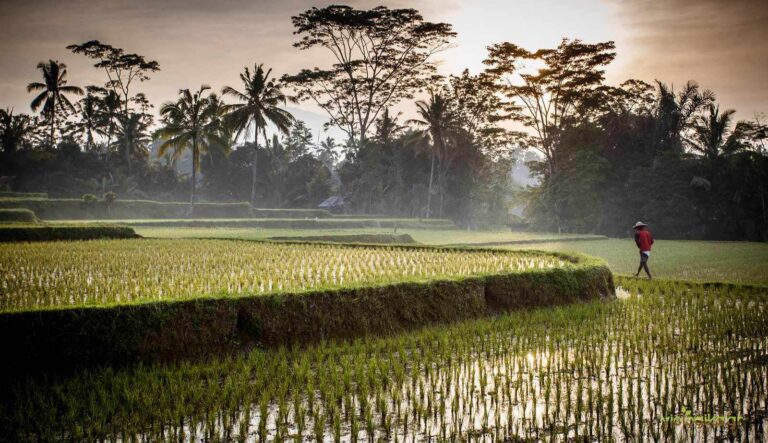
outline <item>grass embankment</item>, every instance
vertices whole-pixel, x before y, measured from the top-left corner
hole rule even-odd
[[[617,282],[637,296],[611,302],[595,301],[434,327],[392,337],[319,344],[306,348],[260,350],[200,364],[160,365],[84,370],[64,379],[44,377],[19,382],[0,399],[0,439],[50,441],[65,437],[78,441],[115,440],[176,441],[257,439],[261,441],[317,440],[414,441],[566,441],[589,439],[599,441],[765,441],[768,376],[768,298],[763,290],[725,285],[713,286],[621,279]],[[733,416],[732,424],[719,421],[700,425],[679,422],[689,416]]]
[[[359,229],[385,229],[391,234],[396,227],[399,233],[401,229],[435,229],[452,230],[457,228],[451,220],[435,219],[369,219],[315,218],[251,219],[205,219],[183,220],[122,220],[117,222],[137,228],[172,228],[179,229],[196,228],[213,229],[218,230],[224,228],[234,229],[239,228],[244,229],[245,237],[249,236],[246,232],[255,228],[268,229],[299,230]]]
[[[159,219],[190,218],[190,204],[186,202],[164,202],[145,200],[117,200],[110,204],[103,201],[86,202],[81,199],[52,199],[36,198],[0,198],[0,208],[27,208],[36,213],[39,218],[46,220],[77,220]],[[201,203],[195,203],[194,218],[224,218],[247,217],[270,218],[331,218],[332,216],[328,211],[317,209],[252,209],[248,202],[233,203]]]
[[[653,247],[649,265],[655,278],[707,282],[727,282],[747,284],[768,285],[768,244],[752,242],[725,242],[674,240],[657,240]],[[632,239],[610,239],[584,242],[560,242],[542,243],[527,247],[515,245],[499,247],[513,250],[533,248],[539,250],[554,251],[566,253],[581,253],[602,258],[606,261],[613,272],[624,275],[635,274],[639,262],[638,251]]]
[[[77,226],[49,224],[34,224],[25,223],[21,224],[12,224],[0,225],[0,243],[29,242],[40,242],[70,240],[122,239],[138,238],[139,237],[132,228],[123,226],[101,225]]]
[[[410,246],[354,246],[217,241],[142,240],[6,245],[0,245],[0,264],[7,280],[0,319],[0,337],[16,337],[3,342],[2,354],[8,356],[10,365],[24,369],[138,360],[166,360],[215,354],[251,343],[271,346],[403,331],[435,323],[449,322],[527,307],[552,305],[614,294],[611,274],[603,264],[585,257],[575,258],[547,254],[457,250]]]
[[[16,209],[0,209],[0,224],[7,223],[24,223],[31,224],[38,223],[39,221],[34,212],[28,209],[20,208]]]
[[[340,243],[353,243],[376,244],[416,244],[417,242],[408,234],[397,235],[395,234],[350,234],[346,235],[330,235],[308,236],[282,236],[268,237],[267,240],[282,241],[315,242]]]

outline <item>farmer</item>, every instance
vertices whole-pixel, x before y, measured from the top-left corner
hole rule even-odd
[[[635,240],[640,252],[640,264],[636,273],[635,277],[639,276],[641,270],[645,270],[650,280],[652,277],[648,265],[648,261],[650,256],[651,248],[654,242],[651,232],[645,229],[647,225],[639,221],[634,225],[635,235]]]

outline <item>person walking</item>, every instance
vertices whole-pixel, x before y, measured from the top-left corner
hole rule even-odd
[[[652,279],[651,273],[648,266],[648,261],[650,257],[651,248],[654,242],[653,236],[650,231],[646,229],[647,225],[644,223],[639,221],[634,225],[635,235],[635,242],[640,252],[640,264],[636,273],[635,277],[639,276],[641,270],[645,270],[646,273],[649,279]]]

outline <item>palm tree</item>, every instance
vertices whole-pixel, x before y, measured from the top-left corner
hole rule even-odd
[[[211,93],[208,97],[212,118],[211,123],[218,131],[218,137],[212,140],[218,150],[226,156],[230,154],[232,146],[234,145],[235,133],[231,126],[227,124],[227,109],[226,105],[220,97],[216,93]],[[208,158],[213,163],[213,156],[209,155]]]
[[[332,172],[338,158],[339,154],[337,150],[337,145],[335,140],[331,137],[327,137],[325,140],[321,141],[318,147],[318,159]]]
[[[126,160],[128,168],[128,174],[132,174],[132,158],[136,157],[141,158],[146,157],[148,153],[148,145],[151,141],[147,132],[148,128],[145,114],[131,113],[126,116],[120,116],[116,132],[116,138],[113,144],[117,150],[122,152]]]
[[[421,101],[416,101],[417,111],[420,119],[412,119],[407,122],[423,129],[415,134],[417,141],[427,142],[430,146],[431,162],[427,201],[426,218],[431,218],[431,200],[434,177],[435,161],[439,161],[441,170],[447,168],[446,160],[447,150],[447,143],[455,126],[455,121],[450,101],[445,94],[430,89],[429,102]],[[438,174],[439,178],[444,174]]]
[[[100,101],[98,97],[89,92],[85,97],[78,102],[79,119],[71,124],[70,128],[73,134],[81,136],[85,138],[87,150],[92,150],[94,147],[94,135],[104,135],[102,123],[100,116]]]
[[[105,161],[108,166],[109,164],[112,143],[112,139],[114,135],[122,113],[122,106],[120,96],[113,90],[101,90],[101,97],[99,97],[99,123],[104,129],[107,140],[105,156]]]
[[[57,114],[60,112],[74,111],[74,107],[65,94],[71,94],[82,95],[84,91],[80,88],[75,86],[67,86],[66,74],[67,75],[66,65],[50,59],[47,63],[43,62],[38,63],[37,68],[43,74],[43,82],[33,82],[27,85],[27,92],[41,91],[39,95],[34,98],[30,105],[33,111],[37,111],[42,106],[42,114],[48,121],[50,125],[50,137],[49,142],[51,146],[54,146],[54,133],[56,126]]]
[[[699,111],[711,105],[716,97],[710,90],[701,90],[698,84],[694,82],[687,82],[677,95],[672,88],[662,83],[657,80],[658,94],[658,99],[655,112],[657,149],[662,152],[667,151],[682,153],[684,146],[684,135],[694,124]]]
[[[736,131],[732,131],[731,126],[735,110],[730,109],[720,113],[718,105],[710,104],[708,108],[708,114],[699,116],[693,128],[693,136],[689,141],[689,145],[692,150],[701,154],[710,166],[714,167],[721,158],[741,149],[743,146],[739,139],[741,135]]]
[[[221,146],[225,143],[219,138],[219,121],[217,113],[220,109],[217,105],[218,99],[214,96],[212,101],[210,96],[204,94],[211,87],[203,85],[197,92],[191,93],[189,89],[180,90],[180,97],[176,102],[164,104],[160,110],[163,125],[156,133],[156,137],[162,140],[158,153],[159,158],[164,156],[169,149],[173,149],[173,159],[179,159],[187,149],[191,149],[193,162],[191,186],[190,215],[194,213],[196,178],[200,168],[201,155],[208,152],[212,146]]]
[[[244,131],[254,130],[252,173],[251,205],[255,206],[256,198],[257,176],[258,142],[259,130],[266,140],[267,123],[272,123],[281,132],[287,136],[294,118],[290,113],[279,106],[286,106],[287,98],[281,91],[279,85],[270,79],[271,69],[265,72],[262,64],[255,64],[253,73],[246,67],[240,77],[243,83],[244,88],[242,92],[228,86],[222,89],[223,94],[237,98],[241,103],[226,105],[228,123],[237,130],[237,137]]]

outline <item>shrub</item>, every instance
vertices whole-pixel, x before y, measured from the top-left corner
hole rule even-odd
[[[28,209],[24,208],[17,208],[13,209],[0,209],[0,222],[14,222],[33,223],[37,223],[38,220],[34,212]]]
[[[41,241],[74,240],[111,239],[118,239],[135,238],[139,237],[132,228],[128,227],[114,226],[8,226],[6,227],[0,227],[0,242],[32,242]]]
[[[117,194],[114,192],[108,192],[104,194],[104,202],[109,206],[113,205],[117,199]]]

